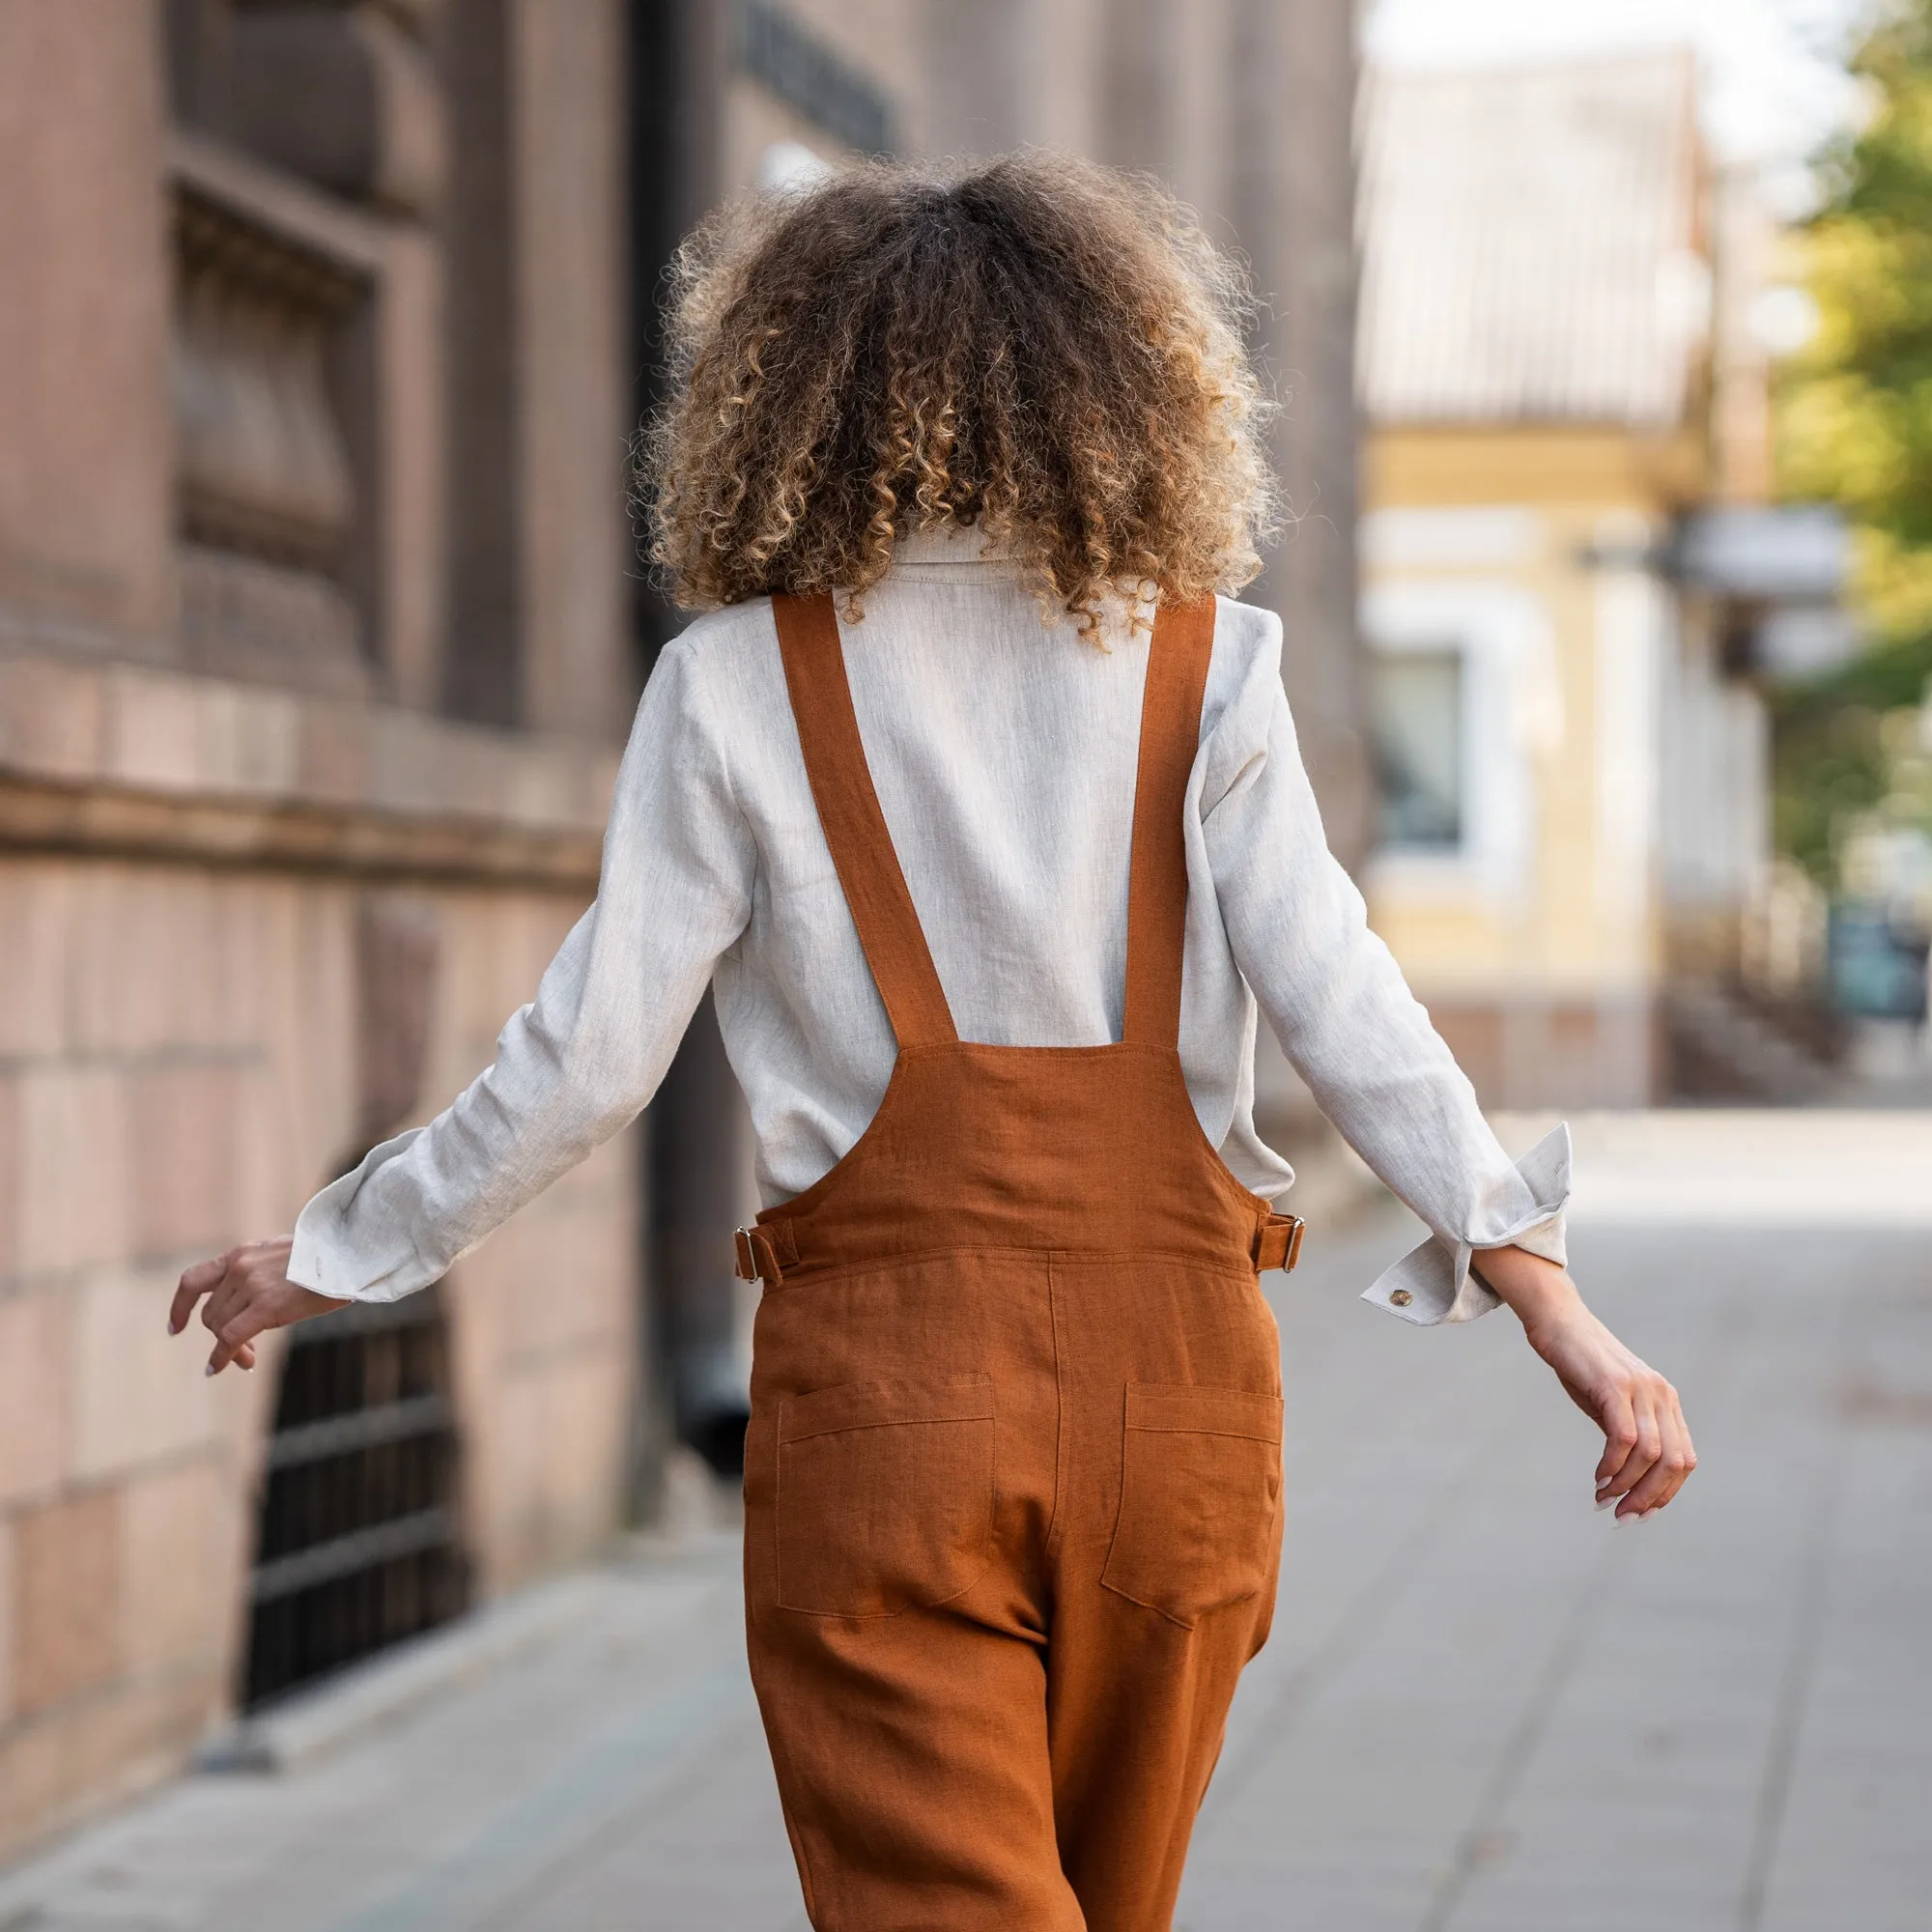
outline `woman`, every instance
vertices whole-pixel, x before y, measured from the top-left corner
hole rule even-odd
[[[673,312],[683,378],[647,456],[655,556],[682,604],[708,611],[666,650],[644,696],[614,796],[600,892],[478,1081],[428,1127],[393,1139],[313,1200],[290,1239],[242,1248],[185,1274],[170,1316],[178,1331],[204,1294],[217,1373],[271,1325],[419,1289],[648,1101],[707,982],[756,1123],[764,1211],[737,1239],[742,1272],[761,1280],[747,1452],[746,1608],[753,1668],[811,1921],[820,1928],[1162,1928],[1240,1668],[1266,1635],[1280,1539],[1279,1344],[1256,1271],[1292,1261],[1300,1224],[1274,1210],[1293,1178],[1250,1121],[1257,1002],[1330,1118],[1434,1233],[1367,1294],[1412,1322],[1464,1320],[1507,1300],[1568,1391],[1605,1430],[1596,1498],[1627,1521],[1665,1506],[1693,1463],[1675,1393],[1591,1317],[1562,1267],[1567,1136],[1512,1166],[1326,848],[1282,691],[1277,619],[1222,597],[1252,577],[1272,509],[1239,276],[1157,188],[1068,160],[1028,155],[949,181],[879,165],[727,213],[686,249]]]

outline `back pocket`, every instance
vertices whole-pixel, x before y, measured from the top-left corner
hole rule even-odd
[[[777,1488],[778,1602],[782,1608],[818,1615],[878,1617],[945,1603],[972,1586],[991,1562],[994,1496],[994,1413],[991,1377],[980,1375],[937,1379],[894,1378],[837,1386],[783,1400],[780,1406]]]
[[[1186,1385],[1129,1383],[1126,1390],[1122,1496],[1119,1517],[1101,1579],[1104,1586],[1190,1629],[1206,1611],[1260,1594],[1269,1582],[1279,1531],[1282,1406],[1280,1397]]]

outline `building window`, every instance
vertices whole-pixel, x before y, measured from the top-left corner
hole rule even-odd
[[[469,1577],[459,1542],[457,1518],[458,1459],[447,1331],[439,1290],[433,1289],[393,1303],[354,1303],[292,1330],[266,1461],[250,1590],[251,1624],[242,1700],[252,1708],[349,1662],[454,1618],[468,1605]]]
[[[1443,646],[1377,653],[1371,660],[1373,727],[1379,783],[1382,840],[1385,848],[1442,853],[1460,848],[1464,839],[1464,655],[1459,647]]]

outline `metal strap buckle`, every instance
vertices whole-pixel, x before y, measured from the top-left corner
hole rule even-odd
[[[1299,1259],[1305,1228],[1300,1216],[1270,1214],[1262,1223],[1257,1232],[1253,1258],[1259,1272],[1274,1268],[1293,1271]]]
[[[734,1231],[737,1278],[747,1282],[758,1281],[761,1277],[753,1241],[753,1230],[747,1226]]]

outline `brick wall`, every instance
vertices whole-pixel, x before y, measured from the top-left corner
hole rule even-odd
[[[271,1412],[279,1354],[270,1347],[255,1375],[204,1378],[202,1337],[168,1338],[164,1308],[181,1268],[238,1240],[283,1229],[358,1133],[357,916],[372,895],[404,895],[437,939],[417,1118],[431,1114],[489,1061],[501,1021],[525,1000],[592,889],[608,755],[354,705],[329,706],[180,674],[89,667],[0,653],[0,1852],[171,1768],[231,1704],[240,1667],[261,1449]],[[592,1547],[622,1516],[638,1341],[639,1154],[630,1134],[612,1143],[457,1267],[446,1289],[456,1382],[465,1550],[484,1595]],[[332,813],[328,865],[237,858],[235,847],[273,847],[304,814]],[[382,860],[366,876],[341,856],[360,844]],[[168,757],[139,752],[145,720]]]

